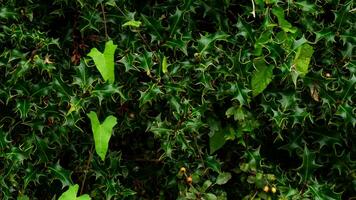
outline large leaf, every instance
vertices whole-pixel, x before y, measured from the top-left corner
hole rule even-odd
[[[77,184],[73,186],[69,186],[68,190],[61,195],[58,200],[89,200],[91,199],[89,195],[87,194],[82,195],[78,197],[77,196],[77,195],[79,188],[78,184]]]
[[[92,111],[88,114],[88,116],[91,122],[92,131],[94,136],[95,148],[96,152],[104,162],[105,158],[108,148],[109,141],[111,137],[113,127],[117,124],[117,118],[111,115],[106,118],[102,124],[101,125],[99,121],[96,113]]]
[[[114,45],[112,40],[111,40],[107,42],[106,41],[104,53],[99,52],[99,50],[95,48],[91,49],[91,50],[88,55],[89,56],[93,59],[96,66],[105,81],[109,81],[109,83],[114,83],[115,79],[114,68],[114,54],[117,47],[117,45]]]
[[[274,67],[270,65],[271,66],[267,66],[264,61],[263,59],[255,59],[254,62],[256,69],[253,74],[252,77],[251,81],[251,85],[253,96],[256,96],[265,90],[266,88],[272,80],[273,76],[273,71]]]

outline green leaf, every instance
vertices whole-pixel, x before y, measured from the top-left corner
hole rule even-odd
[[[65,169],[60,166],[59,162],[56,163],[56,164],[49,167],[48,168],[50,172],[50,173],[55,177],[53,178],[58,180],[62,183],[62,187],[68,186],[72,184],[72,182],[70,178],[71,173],[70,171]]]
[[[114,65],[114,54],[117,47],[117,45],[114,45],[112,40],[111,40],[107,42],[106,41],[104,53],[99,52],[98,49],[94,48],[89,52],[88,56],[89,56],[93,59],[96,66],[105,81],[109,81],[109,83],[113,83],[115,82]]]
[[[73,186],[69,186],[68,190],[61,195],[58,200],[89,200],[91,199],[89,195],[87,194],[82,195],[78,197],[77,196],[78,191],[79,189],[79,185],[77,184]]]
[[[170,17],[170,25],[169,29],[170,33],[170,36],[172,36],[177,33],[177,30],[181,27],[182,17],[183,11],[179,10],[177,6],[175,14]]]
[[[272,13],[277,17],[279,25],[285,32],[295,33],[298,30],[290,24],[285,18],[284,14],[284,10],[283,9],[278,7],[275,7],[272,9]]]
[[[30,200],[28,196],[26,195],[19,195],[17,198],[17,200]]]
[[[167,58],[168,57],[164,56],[162,62],[162,71],[163,73],[167,73],[168,72],[167,65]]]
[[[303,77],[304,76],[308,73],[309,64],[314,51],[312,46],[306,43],[297,48],[297,52],[294,60],[292,65],[295,70],[296,70],[297,74]]]
[[[108,148],[109,141],[111,136],[113,127],[117,124],[117,118],[111,115],[106,118],[102,124],[101,125],[99,121],[96,113],[92,111],[88,114],[88,116],[91,122],[92,131],[94,136],[95,148],[96,152],[104,162],[105,158]]]
[[[265,90],[266,88],[272,80],[273,76],[273,72],[274,66],[266,66],[266,65],[263,59],[255,59],[254,62],[256,69],[253,74],[252,77],[251,81],[251,85],[253,96],[256,96]]]
[[[216,151],[223,147],[226,141],[225,139],[225,135],[223,131],[221,130],[217,130],[219,131],[214,131],[214,134],[211,136],[209,140],[210,154],[212,154]]]
[[[217,32],[219,33],[204,35],[206,36],[201,36],[201,37],[198,41],[198,50],[200,54],[202,54],[212,46],[210,45],[213,45],[215,41],[223,40],[226,41],[229,35],[222,33]]]
[[[220,173],[217,178],[216,183],[216,184],[221,185],[225,184],[230,180],[232,176],[231,177],[231,173],[227,172],[222,172],[224,173]]]
[[[303,161],[302,160],[302,165],[299,167],[298,168],[299,173],[301,176],[303,182],[307,182],[311,177],[314,172],[320,165],[319,165],[315,162],[316,154],[315,152],[310,152],[306,145],[304,148],[304,149],[302,157]]]
[[[122,27],[130,26],[131,27],[139,28],[141,26],[142,22],[133,20],[131,20],[127,22],[122,25]]]

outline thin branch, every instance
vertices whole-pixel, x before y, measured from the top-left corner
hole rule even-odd
[[[255,9],[255,5],[254,0],[251,0],[253,11],[251,12],[254,18],[256,17]]]
[[[92,159],[93,155],[93,146],[92,144],[91,149],[89,153],[89,159],[88,157],[87,163],[85,167],[84,173],[84,177],[82,181],[81,186],[80,194],[84,193],[83,192],[86,179],[89,167],[90,167],[90,163]]]
[[[107,27],[106,18],[104,6],[102,3],[100,3],[103,17],[104,22],[104,26],[106,39],[108,39],[108,34]]]

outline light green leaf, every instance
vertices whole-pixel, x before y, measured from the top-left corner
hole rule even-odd
[[[101,125],[99,121],[96,113],[92,111],[88,114],[88,116],[91,122],[92,130],[94,136],[95,148],[96,151],[100,158],[101,158],[104,162],[106,153],[107,153],[109,141],[110,139],[113,127],[117,124],[117,118],[111,115],[106,118],[102,124]]]
[[[227,172],[222,172],[224,173],[220,173],[217,178],[216,183],[216,184],[221,185],[225,184],[230,180],[232,176],[231,177],[231,173]]]
[[[312,46],[306,43],[297,48],[297,52],[294,60],[292,65],[297,72],[297,74],[303,77],[304,76],[308,73],[309,64],[313,53],[314,51]]]
[[[256,71],[253,73],[251,81],[251,85],[253,96],[256,96],[265,90],[265,89],[272,80],[273,76],[273,71],[274,67],[272,66],[267,66],[264,61],[263,59],[255,59],[254,62],[255,68],[256,66]]]
[[[132,27],[139,28],[141,26],[142,22],[133,20],[131,20],[127,22],[122,25],[122,27],[131,26]]]
[[[162,61],[162,71],[163,73],[167,73],[168,72],[167,67],[167,58],[165,55]]]
[[[82,195],[78,197],[77,196],[77,195],[79,188],[78,184],[77,184],[73,186],[69,186],[68,190],[61,195],[58,200],[89,200],[91,199],[89,195],[87,194]]]
[[[114,83],[115,79],[114,68],[114,54],[117,47],[117,45],[114,45],[112,40],[111,40],[107,42],[106,41],[104,53],[99,52],[97,48],[92,48],[88,55],[89,56],[93,59],[96,66],[105,81],[109,81],[109,83]]]

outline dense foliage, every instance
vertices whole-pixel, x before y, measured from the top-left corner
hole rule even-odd
[[[131,0],[0,0],[0,199],[127,199],[289,199],[298,200],[302,199],[331,200],[356,198],[356,92],[356,3],[352,0],[313,1],[309,0],[242,0],[151,0],[147,1]]]

